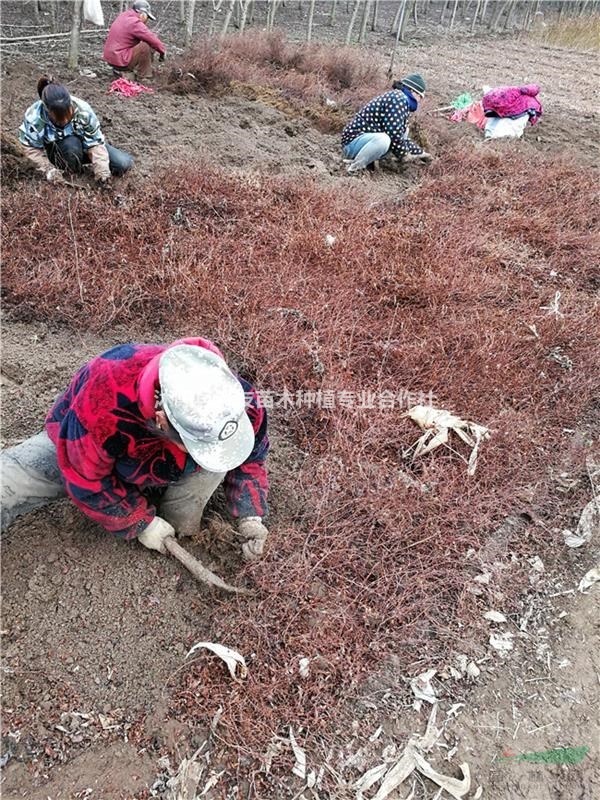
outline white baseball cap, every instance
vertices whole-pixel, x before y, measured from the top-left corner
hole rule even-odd
[[[159,378],[162,406],[170,422],[180,436],[183,444],[196,463],[209,472],[225,472],[235,468],[246,460],[254,447],[254,430],[245,410],[246,400],[243,387],[222,358],[207,349],[193,345],[181,344],[167,349],[161,356],[159,362]]]

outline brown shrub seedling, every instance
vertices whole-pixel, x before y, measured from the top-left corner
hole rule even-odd
[[[257,755],[275,732],[292,723],[310,736],[326,735],[335,710],[372,675],[393,661],[404,675],[443,662],[455,649],[477,651],[472,642],[486,597],[471,594],[472,579],[489,557],[508,565],[511,555],[541,553],[552,565],[555,518],[576,501],[553,495],[549,471],[564,468],[582,474],[582,449],[571,431],[585,432],[593,420],[597,384],[598,308],[592,297],[596,284],[598,208],[593,175],[566,162],[536,161],[533,181],[531,161],[513,152],[448,150],[417,188],[394,203],[374,206],[361,196],[323,189],[307,181],[235,177],[211,168],[166,172],[130,198],[127,215],[106,195],[74,196],[62,188],[30,185],[4,195],[4,292],[14,311],[96,328],[145,320],[162,340],[164,330],[212,337],[239,369],[275,400],[271,416],[294,461],[286,467],[281,455],[273,472],[272,537],[265,561],[247,568],[257,588],[257,598],[206,603],[206,612],[220,640],[250,657],[245,687],[232,686],[204,660],[187,671],[171,702],[179,719],[210,718],[221,705],[223,736]],[[411,466],[400,455],[419,433],[401,414],[423,393],[439,406],[491,428],[492,438],[481,448],[476,475],[467,479],[464,452],[441,448]],[[39,231],[51,229],[70,241],[68,197],[79,254],[78,265],[67,248],[50,253],[39,246]],[[524,571],[508,569],[496,574],[494,591],[503,592],[508,613],[527,579]],[[558,347],[572,362],[570,370],[551,356]],[[308,678],[299,675],[299,658],[310,658]],[[520,525],[501,528],[506,516],[516,516]]]
[[[178,94],[201,93],[217,95],[227,92],[240,93],[247,97],[249,91],[258,99],[277,108],[287,115],[307,118],[319,129],[328,132],[336,132],[347,121],[355,109],[384,88],[383,75],[368,56],[351,48],[316,45],[300,45],[289,42],[281,32],[267,33],[256,32],[242,36],[230,36],[223,39],[203,39],[188,53],[175,62],[166,80],[166,88]]]

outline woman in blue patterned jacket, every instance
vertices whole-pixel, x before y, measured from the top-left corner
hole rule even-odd
[[[87,102],[70,95],[66,87],[45,76],[38,81],[37,89],[40,99],[28,108],[19,131],[19,140],[25,148],[25,153],[47,180],[56,183],[63,182],[62,169],[79,174],[84,164],[90,164],[96,181],[104,185],[112,175],[122,175],[133,165],[133,158],[128,154],[106,143],[97,116]]]
[[[345,128],[342,134],[342,146],[350,174],[364,169],[390,152],[399,158],[424,162],[431,161],[431,156],[408,138],[408,115],[417,110],[419,100],[425,95],[425,81],[420,74],[412,74],[394,83],[391,90],[373,99],[362,108]]]

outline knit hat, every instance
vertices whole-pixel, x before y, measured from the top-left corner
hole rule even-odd
[[[426,90],[426,86],[425,82],[423,78],[420,74],[414,73],[416,74],[410,74],[403,78],[400,82],[401,84],[411,90],[415,91],[421,95],[424,95]]]

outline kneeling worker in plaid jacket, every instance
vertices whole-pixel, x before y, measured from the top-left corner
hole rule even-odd
[[[261,556],[268,532],[262,521],[267,512],[268,483],[265,462],[269,448],[266,413],[255,388],[231,372],[219,350],[211,341],[192,337],[168,345],[122,344],[92,359],[76,373],[67,389],[57,398],[46,419],[45,431],[1,453],[2,481],[2,529],[8,527],[16,517],[66,495],[90,518],[123,540],[137,539],[146,547],[165,553],[163,540],[169,535],[190,535],[199,530],[205,504],[223,482],[229,510],[237,522],[246,560]]]

